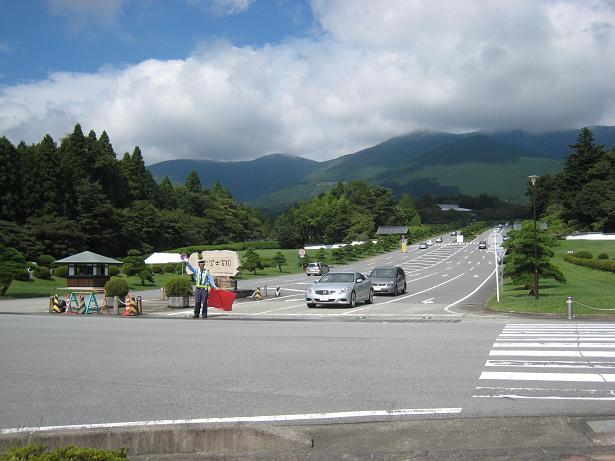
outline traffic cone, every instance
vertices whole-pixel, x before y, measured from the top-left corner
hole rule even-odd
[[[139,315],[139,311],[138,307],[137,302],[134,297],[131,297],[130,304],[130,311],[129,315],[132,316],[137,316]]]
[[[123,311],[122,316],[126,316],[130,315],[130,293],[128,292],[125,298],[124,304],[125,308],[124,313]]]
[[[63,313],[66,309],[62,307],[57,294],[55,294],[52,299],[52,303],[50,312],[55,313]]]
[[[262,296],[260,291],[260,287],[257,287],[252,296],[254,300],[262,300]]]

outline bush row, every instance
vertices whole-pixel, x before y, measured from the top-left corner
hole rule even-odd
[[[592,259],[580,258],[570,254],[564,255],[564,260],[573,264],[574,264],[610,272],[615,272],[615,260],[601,259]]]
[[[61,447],[51,451],[40,445],[31,444],[23,447],[13,448],[4,453],[0,453],[0,461],[104,461],[128,461],[127,455],[128,449],[121,449],[117,451],[72,446]]]
[[[209,250],[220,250],[243,251],[251,248],[256,250],[261,249],[261,250],[270,249],[276,249],[280,248],[279,242],[275,240],[269,241],[238,242],[213,245],[195,245],[179,248],[172,251],[173,252],[190,254],[195,252],[199,252]]]

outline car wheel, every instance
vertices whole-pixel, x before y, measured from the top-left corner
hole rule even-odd
[[[407,287],[405,283],[404,282],[403,291],[402,289],[402,294],[405,294],[407,291]]]
[[[367,300],[366,301],[367,304],[373,304],[374,300],[374,293],[373,289],[370,289],[369,295]]]
[[[397,296],[399,293],[397,284],[395,284],[395,286],[393,296]]]
[[[349,307],[354,308],[356,305],[356,293],[353,291],[351,294],[349,303]]]
[[[307,307],[310,308],[315,308],[316,306],[316,304],[314,303],[307,303]]]

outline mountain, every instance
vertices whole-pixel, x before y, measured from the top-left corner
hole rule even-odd
[[[509,131],[502,131],[490,133],[490,136],[509,143],[562,161],[573,150],[568,146],[575,143],[579,132],[579,129],[569,129],[536,134],[519,130]],[[594,134],[595,142],[609,148],[615,145],[615,126],[595,126],[591,128]]]
[[[183,184],[192,170],[197,171],[203,186],[211,189],[217,181],[230,190],[233,195],[238,201],[251,202],[263,195],[291,186],[321,166],[320,162],[284,154],[272,154],[248,161],[222,162],[206,160],[171,160],[153,164],[147,167],[152,173],[155,179],[159,182],[167,175],[172,183]]]
[[[478,132],[458,134],[433,131],[421,131],[395,137],[371,147],[324,162],[318,162],[282,154],[275,154],[244,162],[216,162],[205,160],[176,160],[159,163],[148,167],[157,180],[168,175],[173,182],[183,183],[192,169],[198,172],[203,184],[210,188],[218,179],[237,199],[270,211],[279,211],[298,201],[309,199],[332,188],[339,181],[361,179],[393,189],[398,195],[405,191],[416,197],[426,194],[444,195],[488,193],[509,201],[522,202],[526,200],[527,176],[531,174],[546,175],[560,171],[563,159],[573,150],[568,146],[576,142],[579,130],[564,130],[538,134],[518,130],[494,132]],[[615,143],[615,127],[611,126],[592,127],[596,142],[610,149]]]
[[[390,188],[398,195],[404,192],[416,197],[429,193],[435,195],[454,195],[459,194],[476,195],[486,193],[514,202],[524,201],[526,188],[527,176],[531,174],[551,174],[561,170],[561,162],[539,153],[524,149],[482,133],[469,133],[458,135],[446,133],[431,132],[394,138],[371,148],[324,163],[322,167],[291,187],[265,195],[252,204],[265,209],[278,210],[296,201],[314,196],[331,188],[339,180],[364,179],[371,183]]]

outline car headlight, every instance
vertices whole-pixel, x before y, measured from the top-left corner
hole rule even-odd
[[[314,293],[312,287],[308,287],[306,291],[306,294],[312,294]]]
[[[341,289],[338,291],[341,293],[347,293],[351,290],[350,289],[349,287],[345,287]]]
[[[394,282],[393,281],[389,281],[388,283],[387,281],[387,286],[393,286],[394,284]]]

